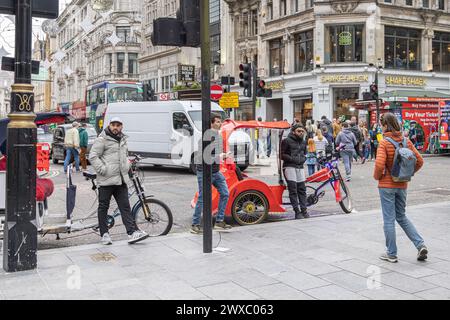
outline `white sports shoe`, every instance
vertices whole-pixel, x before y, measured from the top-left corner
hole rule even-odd
[[[109,234],[110,233],[106,233],[102,236],[101,243],[104,245],[110,245],[112,244],[112,240]]]
[[[144,240],[149,237],[149,236],[146,232],[138,230],[138,231],[133,232],[133,234],[128,236],[128,242],[129,244],[133,244],[138,242]]]

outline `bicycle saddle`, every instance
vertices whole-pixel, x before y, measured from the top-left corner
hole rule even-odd
[[[92,180],[96,179],[97,175],[95,173],[83,172],[83,176],[87,178],[87,179],[91,179]]]

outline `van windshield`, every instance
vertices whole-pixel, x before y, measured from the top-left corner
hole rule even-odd
[[[194,123],[197,129],[201,131],[202,129],[202,112],[200,111],[188,111],[189,115]],[[221,115],[223,121],[224,120],[228,118],[225,112],[223,111],[213,111],[213,113],[216,113]]]

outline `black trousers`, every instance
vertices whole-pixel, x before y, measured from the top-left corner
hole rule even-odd
[[[131,209],[128,196],[128,187],[125,183],[121,185],[111,186],[102,186],[98,188],[99,194],[99,199],[98,218],[99,222],[100,234],[102,236],[106,233],[108,233],[107,220],[107,216],[112,195],[114,197],[118,205],[123,223],[126,229],[127,234],[130,235],[134,232],[138,230],[134,217],[132,216]]]
[[[289,197],[293,208],[296,212],[299,208],[303,211],[307,210],[307,201],[306,186],[305,182],[301,182],[287,181],[288,190],[289,192]]]

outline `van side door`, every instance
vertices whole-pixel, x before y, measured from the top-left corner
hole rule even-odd
[[[172,134],[170,139],[171,143],[171,156],[173,164],[176,165],[189,166],[191,162],[191,157],[193,153],[194,129],[187,116],[184,112],[173,112],[172,117]]]

